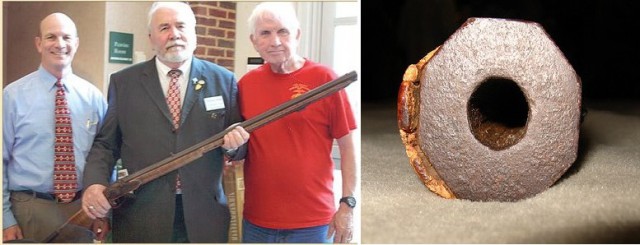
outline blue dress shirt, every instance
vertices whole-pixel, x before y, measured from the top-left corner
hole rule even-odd
[[[53,193],[54,139],[55,116],[54,111],[57,78],[40,66],[38,70],[6,86],[3,91],[3,229],[13,225],[17,223],[10,209],[10,191],[27,190],[46,193]],[[92,145],[94,137],[101,125],[107,109],[107,103],[102,94],[93,84],[71,73],[62,78],[72,122],[74,149],[79,189],[83,189],[82,180],[82,174],[85,164],[85,159]]]

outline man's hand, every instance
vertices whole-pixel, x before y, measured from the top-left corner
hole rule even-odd
[[[329,226],[328,237],[329,237],[335,233],[334,239],[334,243],[348,243],[352,240],[353,232],[353,208],[347,207],[345,204],[341,203],[339,209],[335,214]]]
[[[107,214],[111,208],[110,204],[104,195],[103,192],[107,187],[102,185],[94,184],[85,189],[82,198],[82,209],[91,219],[102,218],[106,217]]]
[[[249,134],[243,127],[239,126],[232,125],[231,127],[235,127],[224,136],[224,142],[222,146],[223,148],[228,150],[235,149],[246,143],[250,137]]]
[[[17,224],[12,226],[11,226],[3,230],[3,242],[9,241],[12,240],[17,240],[22,239],[24,238],[21,230],[19,226]]]

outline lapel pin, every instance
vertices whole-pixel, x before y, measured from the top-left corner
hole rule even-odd
[[[199,91],[205,84],[205,81],[203,80],[199,80],[195,78],[194,79],[193,77],[192,82],[195,86],[195,91]]]

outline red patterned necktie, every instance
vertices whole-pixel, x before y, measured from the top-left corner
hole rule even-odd
[[[59,79],[56,83],[57,89],[55,101],[55,136],[54,153],[55,157],[54,166],[54,193],[60,202],[66,203],[73,200],[77,191],[77,178],[74,153],[73,138],[71,123],[70,114],[65,97],[65,92],[62,83]]]
[[[178,129],[180,121],[181,103],[180,99],[179,78],[183,72],[177,69],[173,69],[169,71],[168,75],[171,79],[168,90],[166,99],[169,109],[171,113],[174,130]],[[176,192],[181,194],[181,186],[180,177],[178,174],[176,181]]]
[[[181,105],[180,98],[180,92],[178,79],[182,73],[179,69],[174,69],[169,71],[168,75],[171,79],[166,99],[172,116],[173,122],[174,130],[177,130],[179,126]]]

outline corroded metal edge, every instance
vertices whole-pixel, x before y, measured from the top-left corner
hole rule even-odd
[[[397,114],[400,134],[401,138],[406,149],[410,164],[418,176],[429,190],[445,198],[450,199],[457,198],[454,194],[441,178],[420,146],[417,136],[417,130],[419,126],[419,114],[420,110],[419,106],[420,102],[419,98],[420,84],[419,79],[424,68],[428,62],[439,50],[440,46],[430,52],[416,64],[409,65],[404,74],[399,93],[397,102],[398,110]]]

